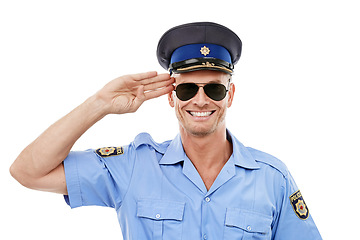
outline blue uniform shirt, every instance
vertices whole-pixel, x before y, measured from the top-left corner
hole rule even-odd
[[[275,157],[251,148],[244,147],[229,131],[228,136],[233,145],[233,153],[217,177],[210,189],[207,190],[200,176],[183,149],[180,134],[173,140],[158,144],[146,133],[139,134],[130,145],[120,148],[106,148],[95,151],[71,152],[64,162],[68,194],[64,199],[72,208],[93,205],[112,207],[116,210],[124,239],[165,239],[169,240],[192,239],[214,240],[225,239],[252,239],[263,240],[267,239],[286,240],[316,240],[321,238],[300,192],[285,165]]]

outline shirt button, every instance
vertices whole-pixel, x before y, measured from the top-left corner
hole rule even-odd
[[[156,214],[155,218],[156,217],[158,220],[160,218],[160,214]]]
[[[212,200],[208,197],[206,197],[205,200],[206,202],[210,202]]]
[[[249,231],[253,230],[252,229],[250,225],[249,226],[248,225],[246,229]]]
[[[207,239],[207,235],[205,234],[204,233],[203,238],[205,240]]]

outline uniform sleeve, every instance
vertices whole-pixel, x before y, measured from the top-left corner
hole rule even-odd
[[[312,218],[308,208],[302,195],[297,186],[290,173],[288,172],[283,190],[282,202],[277,220],[273,228],[273,240],[321,240],[321,236]]]
[[[71,152],[64,161],[64,165],[68,195],[64,196],[66,203],[72,208],[95,205],[116,208],[120,206],[130,182],[132,170],[134,163],[129,157],[128,151],[128,147],[124,147],[124,153],[118,155],[106,157],[102,157],[93,150]]]

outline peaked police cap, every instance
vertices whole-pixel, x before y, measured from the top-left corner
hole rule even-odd
[[[195,22],[174,27],[163,34],[159,41],[157,49],[157,57],[161,66],[172,73],[180,73],[199,70],[212,70],[221,71],[232,74],[234,66],[238,61],[241,55],[242,43],[240,39],[233,31],[226,27],[216,23],[210,22]]]

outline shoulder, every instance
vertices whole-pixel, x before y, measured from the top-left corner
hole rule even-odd
[[[258,164],[268,166],[276,170],[282,174],[285,178],[287,178],[289,173],[288,169],[284,163],[282,161],[275,157],[269,154],[256,149],[250,147],[246,147],[246,148],[250,153]]]
[[[135,137],[135,138],[131,145],[135,149],[139,149],[142,147],[151,148],[161,153],[164,153],[168,147],[171,142],[171,140],[160,143],[156,142],[151,136],[149,133],[143,132],[139,134]]]
[[[162,143],[158,143],[154,141],[150,134],[144,132],[137,135],[134,140],[127,145],[125,145],[118,147],[113,146],[109,147],[104,147],[96,149],[91,149],[88,151],[83,152],[85,153],[89,153],[97,156],[102,161],[111,162],[112,160],[125,159],[129,160],[134,159],[137,153],[147,153],[154,150],[159,153],[164,154],[166,151],[171,141],[166,141]]]

